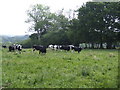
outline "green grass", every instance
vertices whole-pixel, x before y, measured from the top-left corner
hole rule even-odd
[[[116,50],[82,50],[81,53],[73,52],[57,51],[47,50],[47,54],[45,55],[41,54],[39,55],[37,51],[33,53],[31,49],[24,49],[22,53],[20,54],[13,52],[8,52],[8,50],[3,48],[2,53],[2,87],[5,88],[117,88],[118,84],[118,51]]]

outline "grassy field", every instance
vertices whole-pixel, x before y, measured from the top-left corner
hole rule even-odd
[[[81,53],[74,52],[58,51],[47,50],[47,54],[45,55],[41,54],[39,55],[37,51],[33,53],[31,49],[24,49],[22,53],[20,54],[13,52],[8,52],[8,50],[3,48],[2,53],[2,87],[5,88],[117,88],[118,84],[118,51],[116,50],[90,50],[82,50]]]

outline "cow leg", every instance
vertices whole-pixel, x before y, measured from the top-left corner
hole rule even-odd
[[[35,51],[35,48],[32,50]]]
[[[78,53],[80,53],[80,50],[78,50]]]

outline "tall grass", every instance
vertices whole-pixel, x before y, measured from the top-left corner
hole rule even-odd
[[[74,52],[58,51],[47,50],[47,54],[38,54],[37,50],[34,54],[31,49],[24,49],[22,53],[21,54],[14,52],[10,52],[6,49],[5,48],[2,52],[2,87],[7,88],[117,88],[118,84],[118,54],[117,50],[85,50],[81,51],[81,53]]]

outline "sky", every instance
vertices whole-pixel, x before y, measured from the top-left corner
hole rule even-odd
[[[26,11],[29,10],[31,5],[40,4],[47,6],[49,6],[52,13],[53,12],[57,12],[57,11],[62,9],[63,7],[65,11],[69,11],[71,8],[71,10],[75,10],[80,7],[84,3],[88,1],[92,1],[90,0],[0,0],[0,35],[26,35],[30,33],[28,31],[30,26],[27,22],[26,24],[25,22],[28,18]]]

